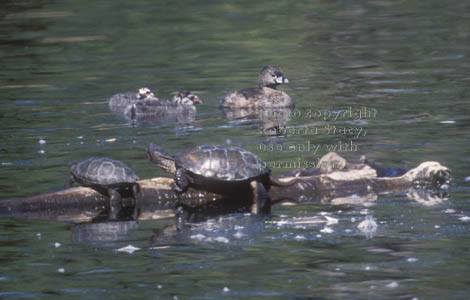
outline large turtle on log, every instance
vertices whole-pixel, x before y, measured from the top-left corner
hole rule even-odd
[[[251,213],[258,213],[270,209],[267,191],[271,185],[278,186],[289,186],[296,183],[296,179],[286,182],[282,182],[270,175],[270,169],[266,167],[262,160],[252,153],[239,147],[230,147],[214,145],[204,145],[192,147],[179,152],[173,156],[169,154],[160,146],[150,143],[147,148],[147,152],[150,160],[169,173],[175,174],[173,189],[178,192],[183,192],[189,187],[191,187],[217,193],[230,195],[245,191],[251,192],[253,197],[253,203],[251,209]]]
[[[109,207],[110,209],[108,219],[113,220],[119,219],[122,209],[122,195],[129,194],[134,198],[135,202],[132,218],[137,219],[138,215],[139,199],[141,195],[140,185],[136,182],[140,179],[127,165],[120,161],[104,157],[92,157],[81,162],[72,164],[70,173],[69,186],[76,182],[83,186],[90,187],[102,194],[109,197]]]

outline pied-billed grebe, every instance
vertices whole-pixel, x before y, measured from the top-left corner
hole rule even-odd
[[[196,105],[202,103],[199,97],[188,91],[180,91],[175,95],[171,101],[167,100],[159,100],[145,99],[141,101],[137,101],[134,103],[127,106],[124,110],[124,115],[128,118],[133,120],[144,119],[148,120],[153,118],[157,118],[168,115],[177,114],[190,114],[196,112]]]
[[[128,106],[133,104],[141,100],[150,100],[157,101],[159,100],[154,94],[151,89],[147,88],[148,87],[144,87],[139,89],[137,93],[133,92],[130,92],[113,95],[109,100],[109,105],[112,111],[124,111]]]
[[[288,80],[278,68],[271,66],[265,66],[261,71],[259,77],[259,88],[249,88],[233,92],[225,96],[220,102],[220,106],[232,108],[253,107],[291,107],[295,105],[291,97],[285,92],[277,90],[276,85],[284,83],[288,83]]]

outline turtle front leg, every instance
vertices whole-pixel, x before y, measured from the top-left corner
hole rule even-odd
[[[184,169],[181,168],[176,170],[174,178],[174,184],[173,186],[174,190],[175,190],[180,193],[184,192],[187,188],[189,184],[189,181],[185,172]]]
[[[109,211],[109,215],[108,219],[111,220],[117,220],[120,212],[121,210],[121,196],[117,190],[109,188],[108,190],[109,198],[109,207],[110,207]]]
[[[252,189],[253,195],[253,203],[251,207],[251,213],[256,214],[258,214],[262,212],[270,212],[270,205],[267,191],[266,190],[261,182],[254,180],[250,182],[250,185]]]

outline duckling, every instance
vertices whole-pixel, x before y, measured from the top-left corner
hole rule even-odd
[[[259,77],[259,88],[249,88],[233,92],[225,96],[220,102],[220,106],[231,108],[254,107],[293,107],[294,103],[291,97],[285,92],[277,90],[276,87],[279,84],[288,83],[288,80],[278,68],[271,66],[265,66],[261,71]]]
[[[150,100],[157,101],[159,100],[152,91],[152,90],[146,87],[144,87],[139,89],[137,93],[133,92],[130,92],[113,95],[109,100],[109,106],[112,111],[117,111],[121,112],[125,110],[128,106],[142,100]]]
[[[202,102],[198,96],[194,94],[193,94],[189,91],[181,91],[177,93],[177,94],[173,96],[172,103],[178,105],[191,105],[202,104]]]
[[[161,100],[157,101],[151,100],[138,101],[127,106],[124,111],[124,115],[131,120],[145,119],[147,120],[173,114],[191,114],[196,112],[196,105],[203,103],[198,96],[188,91],[180,91],[175,95],[171,101],[167,100]]]

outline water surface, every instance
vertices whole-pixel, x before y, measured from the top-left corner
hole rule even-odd
[[[189,146],[207,143],[239,145],[254,152],[266,161],[313,162],[339,142],[356,146],[339,154],[354,162],[363,154],[384,165],[411,168],[426,160],[437,161],[453,170],[454,184],[449,199],[421,202],[405,194],[384,195],[366,204],[309,203],[296,206],[277,206],[269,218],[240,215],[220,217],[176,233],[172,228],[172,220],[146,221],[129,225],[119,241],[96,241],[79,236],[77,225],[62,222],[6,219],[0,221],[1,242],[0,298],[167,299],[467,299],[469,295],[469,206],[468,167],[470,72],[469,5],[461,1],[384,1],[248,1],[226,2],[115,1],[103,3],[92,1],[3,1],[0,5],[0,102],[0,191],[2,200],[61,190],[67,181],[70,162],[93,156],[109,156],[126,162],[142,178],[166,175],[148,162],[144,149],[148,142],[161,143],[170,153]],[[338,128],[329,134],[293,133],[275,137],[262,134],[260,121],[228,120],[217,107],[220,97],[230,90],[256,86],[259,69],[269,64],[281,67],[291,82],[281,88],[295,99],[297,112],[284,125],[290,128]],[[197,121],[189,125],[166,124],[135,126],[109,110],[106,100],[115,93],[135,90],[148,85],[162,99],[183,88],[195,91],[205,103],[198,107]],[[377,112],[373,117],[331,119],[326,113],[365,109]],[[371,238],[358,229],[358,224],[370,215],[379,227]],[[290,170],[284,166],[272,168],[276,176]],[[305,151],[307,143],[319,145],[318,151]],[[132,253],[117,250],[130,245],[139,249]],[[363,134],[341,133],[340,128],[349,128]]]

